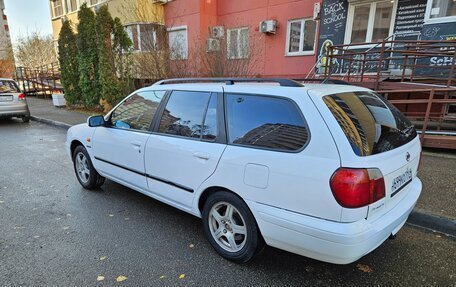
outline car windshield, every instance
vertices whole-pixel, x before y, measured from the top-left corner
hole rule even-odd
[[[322,98],[336,119],[350,143],[355,153],[360,156],[366,156],[380,153],[397,148],[409,142],[417,136],[416,130],[409,120],[396,108],[381,97],[372,92],[350,92],[346,93],[333,94]]]
[[[20,91],[15,82],[11,81],[4,80],[0,80],[0,93],[7,93],[9,92],[20,93]]]

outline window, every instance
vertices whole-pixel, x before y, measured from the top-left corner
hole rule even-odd
[[[168,30],[169,36],[169,45],[171,53],[170,54],[170,58],[173,60],[178,60],[187,59],[188,57],[188,43],[187,28],[185,27],[174,27],[176,28],[171,28]]]
[[[378,2],[356,5],[351,5],[349,9],[349,17],[346,42],[354,43],[373,42],[380,41],[391,35],[394,21],[393,14],[395,3],[390,1],[381,1],[383,2]]]
[[[161,133],[185,137],[196,138],[201,138],[203,134],[207,132],[203,127],[203,121],[208,105],[211,94],[206,92],[173,91],[166,105],[160,122],[159,131]]]
[[[140,92],[129,97],[119,106],[114,110],[111,116],[111,121],[112,125],[118,128],[139,130],[142,131],[149,131],[150,125],[162,98],[166,92],[164,91],[149,91],[145,92]]]
[[[310,54],[314,53],[315,40],[316,32],[316,21],[309,19],[299,19],[297,20],[292,20],[288,22],[287,41],[287,49],[286,54],[289,56]]]
[[[104,0],[90,0],[88,1],[90,5],[95,5],[103,1]]]
[[[63,15],[63,9],[62,0],[55,0],[51,2],[52,10],[53,17],[59,17]]]
[[[304,146],[308,139],[308,132],[303,117],[296,107],[291,101],[279,98],[263,96],[244,95],[234,94],[227,94],[226,102],[228,127],[229,143],[234,144],[286,151],[295,151],[300,149]]]
[[[161,34],[160,33],[164,28],[164,26],[156,23],[144,23],[140,24],[133,24],[125,26],[126,31],[132,41],[133,45],[133,50],[136,51],[144,51],[142,52],[154,51],[161,48],[159,39]]]
[[[248,58],[249,48],[249,31],[248,27],[242,27],[244,28],[228,29],[227,34],[227,53],[229,59],[243,59]]]
[[[218,132],[217,121],[217,98],[216,94],[212,94],[211,98],[209,102],[205,117],[202,128],[202,139],[204,140],[211,141],[215,141]]]
[[[440,18],[447,17],[456,16],[456,1],[452,0],[432,0],[432,4],[431,6],[429,18],[433,19],[436,18]]]
[[[67,13],[70,13],[78,10],[78,5],[77,0],[66,0],[66,3]]]
[[[373,93],[365,92],[350,92],[326,96],[322,98],[336,119],[350,143],[355,154],[362,156],[366,156],[381,153],[401,146],[409,142],[417,136],[416,130],[409,120],[394,107],[385,100]]]
[[[15,82],[11,81],[0,80],[0,93],[9,93],[11,92],[16,93],[20,93],[20,89],[18,87]]]

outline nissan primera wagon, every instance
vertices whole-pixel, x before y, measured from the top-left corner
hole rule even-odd
[[[260,252],[265,244],[322,261],[340,264],[350,263],[369,253],[401,229],[419,197],[422,186],[417,174],[421,150],[419,138],[413,126],[397,109],[371,90],[349,85],[303,84],[287,79],[176,79],[163,81],[137,91],[127,97],[106,115],[88,118],[88,123],[69,128],[65,147],[73,161],[77,179],[85,189],[99,188],[107,178],[203,219],[203,231],[211,245],[223,257],[236,262],[247,262]]]

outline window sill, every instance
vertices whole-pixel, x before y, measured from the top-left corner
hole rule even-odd
[[[431,18],[425,19],[424,24],[430,24],[447,23],[456,22],[456,16],[446,16],[448,17]]]
[[[306,52],[302,52],[290,53],[286,53],[285,56],[288,57],[292,57],[307,56],[311,56],[315,55],[315,51],[308,51]]]

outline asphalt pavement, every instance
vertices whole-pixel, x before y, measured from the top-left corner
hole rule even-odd
[[[218,256],[204,237],[201,223],[199,219],[108,180],[99,191],[87,191],[80,186],[75,177],[71,160],[65,155],[64,144],[66,130],[35,122],[26,124],[13,120],[0,120],[0,286],[358,286],[456,286],[456,239],[406,225],[398,234],[396,239],[387,241],[374,251],[356,262],[348,265],[335,265],[317,261],[269,247],[253,262],[243,265],[234,264]]]

